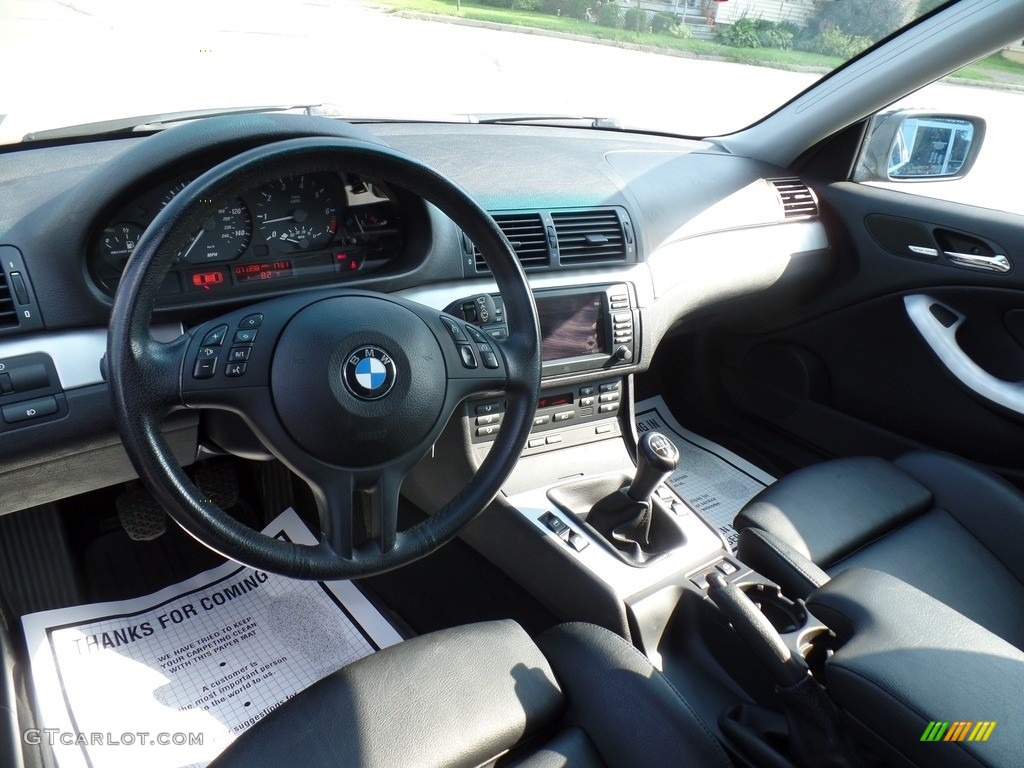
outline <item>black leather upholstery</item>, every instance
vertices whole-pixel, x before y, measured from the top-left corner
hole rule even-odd
[[[213,763],[210,768],[297,765],[307,768],[351,766],[479,766],[504,756],[501,764],[532,768],[624,766],[730,766],[722,748],[666,679],[635,649],[612,632],[590,625],[566,625],[549,630],[534,643],[516,623],[504,621],[458,627],[412,639],[349,665],[302,692],[248,730]]]
[[[1024,687],[1024,653],[938,601],[886,573],[860,568],[849,568],[810,596],[807,607],[845,642],[827,663],[826,674],[830,695],[845,710],[896,753],[918,765],[933,768],[957,766],[1021,766],[1024,723],[1020,716],[1020,692]],[[922,742],[920,738],[931,721],[972,721],[997,721],[989,741]]]
[[[791,597],[804,597],[836,574],[859,565],[892,574],[951,607],[1016,646],[1024,649],[1024,544],[1024,495],[1003,480],[954,456],[923,451],[906,454],[891,463],[875,458],[854,458],[831,461],[792,473],[758,495],[742,509],[735,522],[740,532],[738,557],[782,586]]]

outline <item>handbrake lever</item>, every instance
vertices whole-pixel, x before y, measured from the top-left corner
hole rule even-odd
[[[767,618],[740,588],[727,582],[721,573],[711,573],[706,577],[709,585],[708,595],[730,622],[739,635],[753,651],[778,684],[786,689],[800,682],[808,673],[808,666],[802,657],[794,655]]]

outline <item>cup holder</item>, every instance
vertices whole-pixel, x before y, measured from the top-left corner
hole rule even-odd
[[[801,629],[807,622],[807,612],[803,607],[783,595],[777,586],[757,583],[740,584],[740,588],[755,605],[766,617],[779,634],[785,634],[795,632]]]

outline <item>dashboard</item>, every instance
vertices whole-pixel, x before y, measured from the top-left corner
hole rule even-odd
[[[290,115],[245,115],[201,120],[145,135],[7,148],[0,158],[0,262],[6,285],[0,287],[0,367],[37,366],[16,378],[33,384],[7,388],[0,372],[0,409],[13,415],[1,423],[0,469],[21,489],[0,503],[2,513],[133,477],[117,436],[102,364],[113,295],[130,252],[148,226],[159,226],[164,205],[224,160],[272,143],[311,136],[387,145],[428,165],[461,186],[496,220],[522,264],[541,307],[545,360],[537,430],[554,430],[565,417],[585,441],[611,432],[589,420],[618,417],[617,395],[595,389],[648,368],[664,336],[715,313],[779,323],[791,321],[792,296],[831,274],[835,260],[810,187],[773,166],[729,154],[706,142],[591,129],[462,124],[376,123],[356,126],[327,118]],[[304,291],[348,287],[387,293],[422,304],[485,330],[488,343],[502,343],[501,297],[477,248],[437,207],[402,188],[400,179],[370,179],[328,162],[316,167],[252,179],[235,195],[207,202],[212,215],[177,238],[152,319],[154,336],[167,339],[257,301]],[[193,462],[201,446],[217,443],[213,420],[188,410],[173,415],[166,427],[181,463]],[[464,431],[467,450],[485,442],[497,424]],[[552,435],[527,451],[549,450],[562,435]]]

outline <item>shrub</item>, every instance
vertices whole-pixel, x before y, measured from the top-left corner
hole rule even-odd
[[[636,8],[629,8],[625,13],[623,19],[623,27],[628,30],[646,32],[652,29],[652,25],[651,18],[653,14],[645,10],[639,10]]]
[[[610,27],[621,27],[619,8],[614,3],[606,2],[597,10],[597,23],[603,26]]]
[[[744,16],[731,25],[723,25],[719,32],[718,40],[727,45],[740,48],[770,48],[789,49],[793,47],[794,33],[792,24],[776,24],[768,20],[756,19]]]
[[[584,18],[586,9],[593,6],[593,0],[541,0],[540,11],[553,15],[580,19]]]
[[[731,25],[721,27],[718,36],[719,41],[730,46],[744,48],[757,48],[761,47],[760,35],[757,20],[744,16]]]
[[[541,5],[541,0],[512,0],[511,7],[515,10],[536,11],[540,9]]]
[[[849,59],[857,55],[872,45],[872,40],[868,37],[847,35],[836,27],[820,34],[811,50],[821,54]]]
[[[654,33],[666,33],[669,29],[675,25],[675,18],[671,13],[665,12],[659,12],[654,14],[651,20],[651,26]]]
[[[689,25],[683,23],[675,24],[668,29],[668,34],[677,39],[691,39],[693,34],[692,30]]]
[[[847,2],[832,0],[817,0],[817,8],[811,19],[810,23],[817,26],[822,35],[837,27],[849,36],[861,36],[869,38],[872,43],[884,37],[908,22],[918,9],[919,0],[858,0],[858,2]]]

